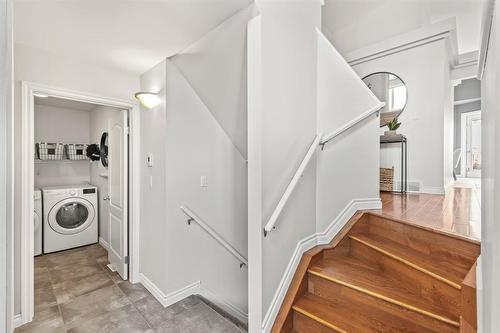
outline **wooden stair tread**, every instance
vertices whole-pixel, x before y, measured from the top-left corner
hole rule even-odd
[[[416,286],[401,280],[396,276],[387,276],[375,265],[350,256],[339,256],[334,258],[323,258],[308,269],[310,273],[328,280],[351,288],[377,298],[382,299],[388,302],[456,326],[459,326],[459,318],[442,307],[422,298]]]
[[[374,249],[399,260],[415,268],[434,276],[434,277],[447,283],[460,290],[460,285],[465,276],[462,271],[457,269],[452,263],[440,260],[423,254],[417,251],[386,238],[370,234],[362,234],[358,233],[349,236],[351,240],[360,242]]]
[[[431,319],[424,325],[411,320],[405,317],[405,313],[396,314],[385,307],[384,304],[374,301],[372,304],[360,303],[350,300],[344,301],[340,300],[335,302],[326,300],[322,298],[309,293],[306,293],[297,300],[293,306],[293,310],[329,328],[334,332],[384,332],[443,333],[442,328],[433,331]],[[451,326],[447,332],[458,332],[458,329]]]

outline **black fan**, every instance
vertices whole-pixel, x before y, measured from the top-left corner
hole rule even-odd
[[[104,167],[108,167],[108,134],[107,132],[103,132],[100,143],[100,153],[101,163],[102,163]]]

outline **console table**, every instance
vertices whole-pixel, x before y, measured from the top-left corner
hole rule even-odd
[[[401,176],[400,193],[407,193],[407,137],[401,134],[394,135],[380,135],[380,145],[398,143],[401,145]]]

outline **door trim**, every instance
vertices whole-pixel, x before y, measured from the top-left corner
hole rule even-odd
[[[477,115],[481,116],[481,110],[474,110],[476,111],[464,112],[461,115],[461,139],[462,159],[460,165],[460,176],[466,178],[467,178],[467,157],[468,159],[467,150],[467,117]]]
[[[129,254],[130,258],[129,271],[129,279],[131,283],[139,283],[139,246],[140,172],[139,155],[140,141],[139,106],[134,100],[122,100],[92,95],[84,92],[73,91],[31,82],[21,81],[21,88],[22,97],[21,102],[22,111],[21,117],[21,149],[22,157],[20,169],[22,177],[21,190],[21,233],[20,237],[21,279],[20,283],[21,301],[21,308],[20,319],[15,324],[19,326],[32,321],[34,314],[34,226],[33,222],[34,206],[33,202],[34,182],[34,92],[37,92],[60,98],[118,108],[128,110],[130,143],[129,148],[129,187],[128,198],[130,211],[129,216]],[[11,295],[12,301],[15,295]]]

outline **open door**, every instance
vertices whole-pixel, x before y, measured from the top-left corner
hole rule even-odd
[[[108,152],[108,175],[109,197],[109,243],[108,258],[112,268],[115,269],[124,280],[128,280],[128,120],[127,111],[122,111],[109,121]]]

